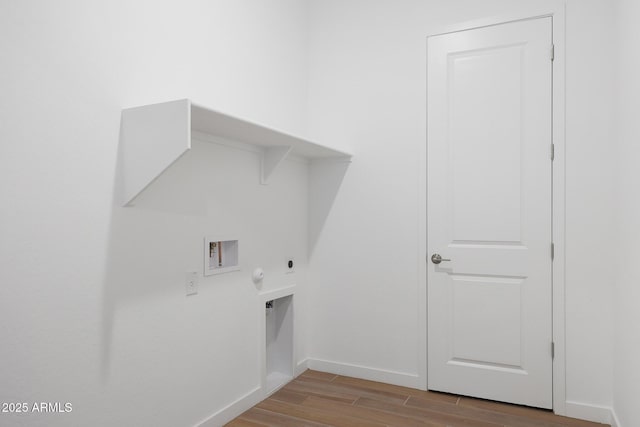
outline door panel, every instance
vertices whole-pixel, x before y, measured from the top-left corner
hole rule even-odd
[[[490,240],[519,242],[521,238],[520,219],[521,169],[520,165],[521,151],[520,124],[522,81],[522,45],[495,48],[450,55],[448,62],[448,99],[450,114],[451,174],[453,202],[453,239],[460,241],[486,241]],[[496,152],[500,153],[500,162],[494,161]],[[464,174],[455,173],[456,170],[465,170]],[[512,70],[508,74],[501,70]]]
[[[494,277],[449,275],[451,282],[448,286],[452,288],[453,300],[451,304],[453,308],[453,324],[451,325],[453,341],[451,360],[472,363],[483,363],[521,367],[521,349],[520,342],[521,320],[521,292],[522,278]]]
[[[450,260],[438,264],[428,263],[428,385],[430,389],[540,407],[550,408],[552,400],[551,317],[551,136],[552,132],[551,89],[551,18],[539,18],[431,37],[428,46],[428,250]]]

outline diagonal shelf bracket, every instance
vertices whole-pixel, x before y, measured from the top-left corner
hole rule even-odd
[[[268,184],[268,180],[281,163],[287,156],[291,152],[292,148],[291,146],[272,146],[265,149],[261,159],[261,184],[265,185]]]

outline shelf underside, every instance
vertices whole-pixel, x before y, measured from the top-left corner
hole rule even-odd
[[[291,147],[291,152],[301,157],[310,159],[319,158],[336,158],[351,157],[349,153],[326,146],[261,125],[195,105],[191,103],[191,126],[192,130],[258,146],[269,147],[279,147],[286,146]]]

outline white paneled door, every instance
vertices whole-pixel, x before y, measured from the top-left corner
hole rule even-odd
[[[428,46],[428,389],[544,408],[552,407],[552,25],[551,18],[538,18],[429,37]]]

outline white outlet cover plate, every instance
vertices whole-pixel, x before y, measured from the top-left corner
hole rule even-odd
[[[187,296],[194,295],[198,293],[198,272],[185,272],[185,290]]]

